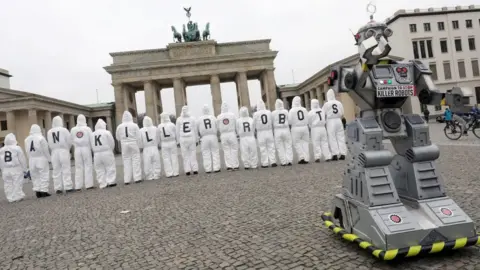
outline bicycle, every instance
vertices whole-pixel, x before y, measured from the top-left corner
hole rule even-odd
[[[472,132],[476,137],[480,139],[480,117],[476,115],[473,115],[469,118],[468,119],[466,128],[460,135],[460,137],[465,133],[469,132],[467,131],[472,131]]]
[[[451,140],[458,140],[462,136],[463,132],[462,128],[458,121],[446,121],[446,125],[444,129],[444,133],[447,138]]]

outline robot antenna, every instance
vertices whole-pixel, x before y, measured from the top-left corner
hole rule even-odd
[[[369,14],[370,12],[370,19],[373,20],[373,16],[376,12],[376,5],[375,5],[371,2],[369,2],[366,8],[366,10]]]

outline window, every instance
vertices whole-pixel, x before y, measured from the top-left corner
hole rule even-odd
[[[45,119],[42,120],[42,125],[45,130],[46,125],[45,124]]]
[[[424,31],[426,32],[430,32],[431,30],[431,28],[430,23],[424,23]]]
[[[461,52],[462,50],[462,46],[461,39],[455,39],[455,48],[457,52]]]
[[[445,80],[448,80],[452,78],[451,71],[450,63],[448,62],[444,62],[443,65],[444,72],[444,76]]]
[[[458,63],[458,67],[459,77],[461,78],[465,78],[466,76],[465,64],[464,61],[459,61]]]
[[[432,73],[431,77],[434,81],[438,80],[437,70],[436,63],[431,63],[430,62],[429,67]]]
[[[416,25],[417,24],[410,24],[409,26],[411,34],[412,33],[417,32]]]
[[[440,45],[442,54],[443,53],[447,53],[448,51],[448,49],[447,40],[440,40]]]
[[[427,46],[428,58],[433,58],[432,42],[431,40],[427,40],[426,42]]]
[[[439,32],[440,31],[444,31],[445,29],[445,27],[444,22],[439,22],[437,23],[438,27]]]
[[[472,28],[473,27],[472,20],[468,20],[464,21],[466,22],[466,28]]]
[[[426,58],[425,42],[426,41],[420,40],[422,41],[419,41],[420,48],[421,58]]]
[[[473,37],[469,37],[468,40],[469,50],[472,51],[476,50],[475,38]]]
[[[473,59],[471,60],[472,70],[473,76],[476,77],[480,76],[479,68],[479,64],[477,59]]]
[[[480,87],[475,87],[476,98],[476,102],[477,104],[480,103]]]
[[[458,20],[454,20],[456,21],[452,21],[452,25],[453,29],[458,29],[459,28],[459,24]]]
[[[413,49],[414,59],[419,59],[419,57],[418,46],[417,41],[412,41],[412,45]]]
[[[2,120],[1,122],[0,120],[0,130],[3,131],[7,130],[8,129],[7,125],[7,121],[6,120]]]
[[[442,110],[442,106],[440,105],[435,105],[435,111],[441,111]]]

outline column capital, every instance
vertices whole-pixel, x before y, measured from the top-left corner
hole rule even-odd
[[[124,84],[125,83],[113,82],[110,84],[114,87],[122,87]]]
[[[219,75],[217,74],[211,74],[210,77],[210,82],[213,83],[219,83],[220,81]]]

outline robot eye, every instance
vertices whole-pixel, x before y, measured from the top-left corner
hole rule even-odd
[[[379,33],[375,36],[376,40],[380,40],[383,35],[380,33]]]
[[[372,29],[370,29],[364,34],[365,38],[366,39],[367,39],[375,35],[376,33],[376,31]]]
[[[393,31],[389,28],[385,28],[383,32],[386,37],[389,37],[393,35]]]

